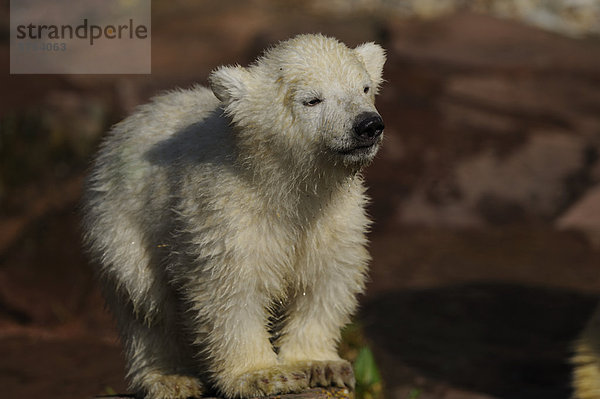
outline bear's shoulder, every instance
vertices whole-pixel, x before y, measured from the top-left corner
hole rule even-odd
[[[199,121],[205,118],[218,107],[220,102],[209,88],[197,85],[190,88],[170,90],[152,98],[149,103],[141,106],[136,113],[156,120],[157,123],[166,124],[173,123],[182,126],[188,125]]]

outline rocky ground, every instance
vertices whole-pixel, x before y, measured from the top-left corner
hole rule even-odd
[[[384,374],[387,397],[397,399],[569,398],[569,346],[594,306],[600,290],[600,184],[600,42],[593,38],[568,38],[515,21],[462,11],[427,20],[365,9],[341,13],[304,3],[271,1],[231,2],[180,0],[153,4],[152,76],[21,76],[8,74],[8,37],[0,35],[0,88],[0,344],[0,385],[6,398],[78,398],[124,390],[123,362],[110,317],[105,312],[89,266],[80,250],[77,205],[86,164],[103,131],[159,90],[205,82],[209,70],[222,63],[248,63],[268,44],[301,32],[324,32],[353,45],[374,39],[388,49],[384,88],[377,103],[386,123],[386,142],[380,156],[367,173],[375,222],[371,235],[373,259],[371,280],[359,316]]]

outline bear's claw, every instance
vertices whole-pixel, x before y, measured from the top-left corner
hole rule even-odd
[[[333,386],[342,387],[346,387],[353,390],[355,385],[355,379],[352,367],[350,363],[344,360],[337,360],[333,361],[317,361],[307,362],[310,369],[310,380],[309,385],[312,387],[320,386],[325,387]]]
[[[253,371],[243,374],[222,389],[223,393],[228,397],[248,397],[272,395],[282,393],[299,392],[309,387],[309,374],[308,370],[291,366],[276,366],[265,369]]]

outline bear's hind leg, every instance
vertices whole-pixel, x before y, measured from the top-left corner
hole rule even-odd
[[[144,323],[132,314],[124,318],[122,312],[117,318],[126,352],[128,364],[128,376],[130,383],[130,388],[138,394],[142,394],[145,399],[177,399],[198,398],[202,396],[203,386],[192,363],[189,353],[184,344],[186,338],[178,336],[176,332],[170,330],[167,326],[174,328],[175,324],[168,323],[163,320]]]
[[[143,377],[142,384],[142,388],[136,391],[144,393],[144,399],[179,399],[200,398],[203,391],[203,387],[199,380],[195,377],[185,375],[173,374],[165,374],[158,372],[150,372]]]

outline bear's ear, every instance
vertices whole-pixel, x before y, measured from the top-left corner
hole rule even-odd
[[[211,72],[208,79],[211,88],[215,96],[224,103],[231,103],[232,101],[241,99],[247,93],[247,84],[249,80],[250,74],[248,70],[238,65],[234,66],[222,66]]]
[[[385,50],[380,46],[372,42],[370,42],[357,46],[354,50],[365,66],[365,67],[377,89],[383,81],[382,75],[383,71],[383,66],[386,60]]]

